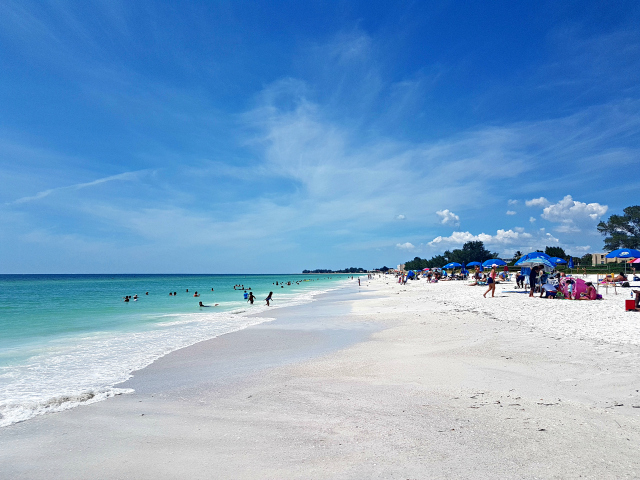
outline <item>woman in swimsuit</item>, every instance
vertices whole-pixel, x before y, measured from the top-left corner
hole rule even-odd
[[[495,295],[495,284],[496,272],[497,264],[493,264],[489,275],[487,279],[487,283],[488,287],[487,291],[484,293],[483,297],[486,298],[487,293],[492,292],[492,297],[496,296]]]

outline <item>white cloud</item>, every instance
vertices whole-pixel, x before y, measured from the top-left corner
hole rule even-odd
[[[445,225],[458,226],[460,225],[459,216],[447,209],[446,209],[435,212],[437,215],[441,217],[441,223]]]
[[[509,199],[508,201],[508,205],[516,205],[520,202],[516,199]]]
[[[608,206],[597,203],[585,203],[573,200],[572,195],[568,195],[555,204],[551,204],[544,208],[541,217],[551,222],[560,224],[555,230],[562,233],[578,233],[584,230],[592,230],[595,225],[608,210]]]
[[[451,236],[447,237],[438,236],[429,243],[430,246],[441,244],[461,245],[470,241],[481,241],[486,244],[508,244],[518,242],[524,239],[528,239],[533,236],[519,228],[520,231],[499,229],[495,235],[491,235],[483,233],[476,235],[474,235],[469,232],[453,232]]]
[[[525,201],[525,205],[528,207],[534,207],[536,206],[541,207],[545,207],[551,204],[550,203],[545,197],[540,197],[535,199]]]
[[[547,206],[543,211],[542,217],[553,222],[565,222],[568,220],[578,220],[588,218],[593,221],[599,220],[601,216],[607,212],[608,206],[597,203],[592,203],[588,204],[573,200],[571,195],[567,195],[558,203]]]
[[[412,243],[408,242],[401,244],[400,243],[396,244],[396,248],[406,250],[411,250],[415,249],[415,247]]]
[[[532,223],[536,222],[537,219],[535,217],[531,216],[529,219],[530,222]]]
[[[400,214],[396,216],[396,219],[401,220],[407,219],[406,218],[406,216],[402,214]]]
[[[506,213],[506,215],[516,215],[517,213],[516,211],[508,210]]]

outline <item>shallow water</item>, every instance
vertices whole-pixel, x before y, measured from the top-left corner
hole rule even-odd
[[[90,403],[128,391],[112,387],[127,379],[132,371],[142,368],[161,356],[194,343],[265,321],[248,315],[266,309],[264,298],[273,290],[274,307],[310,302],[315,295],[337,287],[345,281],[345,276],[333,275],[316,276],[312,275],[0,275],[0,426],[5,426],[44,413],[63,410],[84,403]],[[242,290],[234,289],[234,284],[250,287],[258,300],[252,306],[244,300]],[[125,303],[123,297],[138,294],[139,300]],[[199,301],[212,307],[202,308],[197,305]],[[177,296],[169,296],[169,292],[177,292]],[[201,296],[194,298],[196,290]]]

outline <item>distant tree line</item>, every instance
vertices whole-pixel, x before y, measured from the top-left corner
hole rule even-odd
[[[309,270],[303,270],[302,273],[305,274],[315,273],[315,274],[338,273],[367,273],[363,268],[349,267],[351,268],[346,268],[342,270],[321,269]]]
[[[405,263],[405,270],[421,270],[425,268],[439,268],[451,262],[455,262],[466,265],[470,262],[477,261],[481,263],[490,259],[499,257],[498,253],[487,250],[481,241],[466,242],[461,249],[456,249],[452,251],[446,251],[442,254],[434,256],[430,259],[424,259],[417,257]],[[568,261],[569,257],[564,250],[564,249],[558,246],[545,246],[544,253],[552,257],[556,257],[564,259]],[[582,257],[574,257],[575,263],[583,265],[590,265],[592,260],[591,254],[586,254]],[[513,257],[508,263],[512,265],[525,254],[518,250]],[[535,250],[542,253],[542,250]]]
[[[464,244],[462,249],[455,249],[452,251],[446,251],[442,254],[434,256],[430,259],[424,259],[417,257],[405,263],[405,270],[421,270],[425,268],[439,268],[450,262],[457,262],[465,265],[473,261],[483,262],[492,258],[498,258],[498,253],[491,252],[485,248],[482,241],[471,241]]]

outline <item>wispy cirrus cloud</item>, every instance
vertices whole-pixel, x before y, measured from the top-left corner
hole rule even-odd
[[[127,172],[110,176],[87,182],[66,186],[49,189],[39,192],[32,196],[28,196],[20,198],[12,202],[8,202],[7,205],[18,205],[43,199],[56,192],[72,190],[79,190],[106,183],[116,181],[135,181],[143,174],[148,170],[139,170],[141,171]]]

